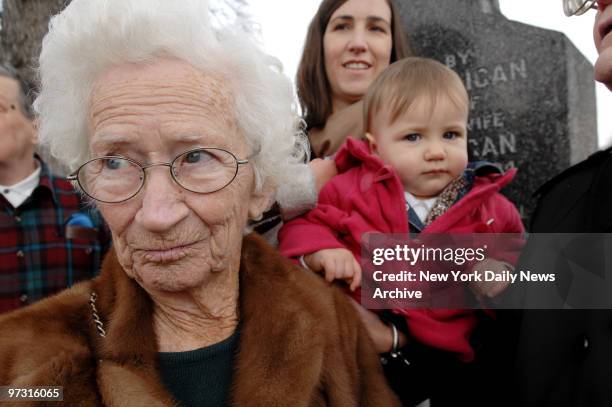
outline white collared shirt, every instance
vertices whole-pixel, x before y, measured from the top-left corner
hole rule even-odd
[[[35,171],[26,178],[11,186],[0,185],[0,192],[11,204],[15,208],[19,207],[32,193],[39,183],[41,170],[41,166],[37,163],[37,167]]]
[[[426,219],[436,200],[437,196],[436,197],[424,199],[418,198],[406,191],[404,193],[407,204],[413,209],[420,220],[424,224]]]

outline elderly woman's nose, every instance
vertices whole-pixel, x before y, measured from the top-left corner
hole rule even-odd
[[[146,181],[141,192],[142,198],[141,208],[136,215],[136,221],[149,231],[156,232],[163,232],[171,229],[189,215],[189,209],[183,199],[183,194],[187,192],[172,179],[166,167],[157,167],[155,168],[149,168]]]

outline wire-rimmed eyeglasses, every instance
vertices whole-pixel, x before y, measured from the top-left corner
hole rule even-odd
[[[581,15],[585,13],[591,9],[598,9],[597,0],[563,0],[563,7],[565,15],[569,17],[572,16],[577,16]]]
[[[228,186],[236,177],[240,165],[247,164],[256,153],[245,159],[238,159],[232,152],[219,148],[195,148],[182,153],[169,162],[153,163],[144,165],[132,159],[118,155],[98,157],[90,160],[81,165],[75,172],[66,178],[73,182],[77,182],[79,187],[86,195],[95,200],[106,203],[119,203],[130,199],[139,193],[144,185],[146,177],[145,169],[157,166],[165,166],[169,168],[172,179],[183,188],[189,191],[202,194],[216,192]]]

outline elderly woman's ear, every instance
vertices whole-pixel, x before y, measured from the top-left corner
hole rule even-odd
[[[254,188],[254,190],[251,195],[251,198],[249,203],[248,216],[250,220],[254,220],[256,221],[261,219],[264,212],[271,208],[271,207],[275,201],[275,189],[272,184],[272,183],[268,181],[258,190],[258,188]]]

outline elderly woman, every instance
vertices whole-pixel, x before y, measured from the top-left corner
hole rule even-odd
[[[273,191],[296,159],[295,116],[291,109],[291,85],[271,58],[261,53],[243,34],[211,29],[206,2],[199,0],[75,0],[52,21],[43,45],[40,63],[42,88],[35,107],[40,116],[41,137],[54,154],[75,170],[72,178],[95,203],[110,227],[114,248],[104,261],[100,277],[33,305],[0,317],[0,385],[24,388],[31,386],[63,386],[63,399],[71,405],[183,405],[316,406],[396,405],[396,398],[387,387],[371,343],[350,304],[339,291],[323,288],[319,278],[295,269],[255,235],[244,236],[247,220],[258,217],[268,207]]]

